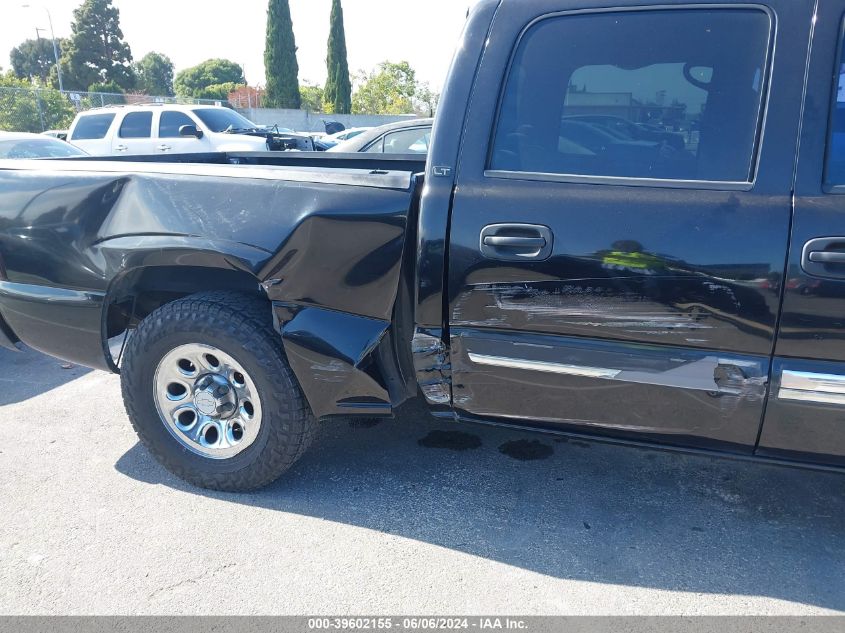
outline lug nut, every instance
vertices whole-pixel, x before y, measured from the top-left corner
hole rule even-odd
[[[217,397],[222,397],[228,394],[230,390],[229,386],[227,385],[222,385],[217,388],[216,393]]]

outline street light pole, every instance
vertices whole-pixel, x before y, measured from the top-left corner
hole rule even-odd
[[[63,92],[63,81],[57,44],[53,27],[52,18],[50,13],[46,6],[42,6],[42,7],[47,15],[49,24],[53,50],[57,73],[57,77],[59,86],[59,90]],[[23,4],[22,8],[31,8],[30,4]]]
[[[60,92],[63,92],[63,81],[57,44],[53,27],[51,15],[48,9],[44,7],[45,12],[47,13],[50,30],[55,61],[56,62],[57,76]]]

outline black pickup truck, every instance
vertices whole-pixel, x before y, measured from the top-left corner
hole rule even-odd
[[[608,0],[481,0],[470,15],[437,112],[427,163],[410,156],[276,154],[213,155],[166,162],[87,161],[3,162],[0,173],[0,345],[20,342],[69,361],[121,373],[126,410],[141,439],[167,468],[196,485],[228,490],[254,489],[280,476],[306,449],[318,419],[334,416],[391,416],[399,404],[420,394],[436,417],[845,470],[845,58],[843,54],[843,0],[676,1]]]

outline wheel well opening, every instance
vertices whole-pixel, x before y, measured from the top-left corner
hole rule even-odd
[[[228,291],[254,294],[257,298],[265,296],[257,278],[248,272],[227,269],[183,266],[163,266],[138,269],[125,274],[111,289],[105,315],[104,332],[108,349],[113,347],[113,339],[136,327],[138,323],[158,308],[168,303],[196,293],[210,291]],[[118,355],[112,349],[112,356],[115,361]]]

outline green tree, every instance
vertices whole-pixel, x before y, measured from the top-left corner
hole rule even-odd
[[[330,32],[328,42],[327,69],[327,79],[324,94],[324,101],[326,105],[333,113],[346,114],[352,112],[352,89],[349,74],[343,12],[340,0],[333,0],[330,19]]]
[[[22,79],[39,80],[43,84],[47,84],[55,67],[55,58],[52,40],[41,38],[37,39],[27,39],[19,45],[11,50],[10,55],[11,67],[17,77]],[[56,41],[60,56],[63,45],[62,40]]]
[[[84,90],[92,84],[99,82],[114,82],[124,89],[132,89],[135,80],[132,64],[132,54],[129,46],[124,40],[119,24],[119,10],[112,5],[112,0],[84,0],[83,4],[74,11],[74,21],[71,26],[72,34],[64,49],[61,61],[64,85],[67,90]]]
[[[90,103],[89,107],[95,107],[109,105],[125,104],[126,102],[122,88],[116,82],[111,81],[107,82],[99,82],[88,86],[87,91],[94,94],[90,95]]]
[[[298,64],[296,54],[297,50],[288,0],[269,0],[267,19],[266,42],[264,58],[266,79],[265,107],[298,109],[302,106],[298,78]]]
[[[135,72],[137,79],[137,88],[149,96],[172,96],[174,92],[173,82],[174,76],[174,65],[168,56],[155,52],[150,52],[140,59],[135,66]]]
[[[174,86],[176,94],[181,97],[202,98],[197,95],[210,86],[216,86],[229,83],[241,85],[246,84],[242,67],[234,62],[224,59],[208,59],[194,67],[183,70],[176,75]]]
[[[221,84],[211,85],[196,91],[193,97],[199,99],[208,99],[222,101],[227,101],[231,93],[243,87],[245,85],[231,82]]]
[[[415,72],[407,61],[396,63],[385,61],[380,64],[376,70],[369,73],[359,72],[358,80],[359,86],[352,99],[352,112],[358,114],[406,114],[414,112],[414,98],[416,94],[417,86]]]
[[[417,83],[413,101],[415,113],[427,117],[434,117],[439,103],[440,94],[432,91],[428,83],[425,82],[421,83]]]
[[[28,132],[40,132],[50,129],[65,129],[70,125],[75,115],[75,110],[67,97],[58,91],[30,81],[17,78],[12,70],[0,76],[0,130]]]
[[[300,86],[301,104],[300,108],[311,112],[315,112],[319,113],[324,111],[324,91],[322,86],[305,83]]]

